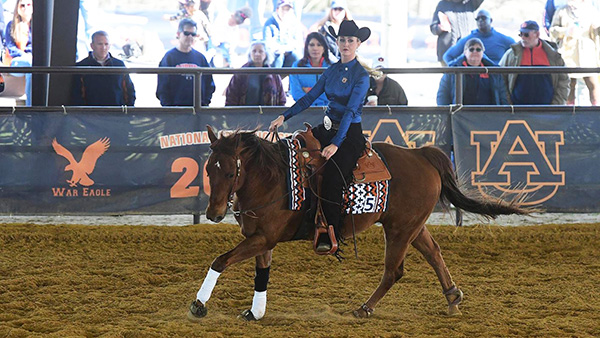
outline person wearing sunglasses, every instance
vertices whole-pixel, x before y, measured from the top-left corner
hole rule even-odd
[[[337,44],[337,40],[329,31],[329,27],[337,31],[342,21],[347,20],[352,20],[352,16],[349,10],[345,0],[332,0],[330,7],[325,16],[311,27],[309,31],[316,31],[325,37],[329,51],[334,58],[339,59],[340,57],[340,53]]]
[[[508,104],[508,97],[502,76],[498,74],[479,73],[481,74],[463,74],[463,105],[504,105]],[[491,61],[483,58],[485,48],[481,40],[477,38],[471,38],[465,44],[463,55],[450,63],[449,67],[495,67],[498,65]],[[456,104],[455,95],[455,74],[443,74],[437,94],[437,105],[443,105]]]
[[[203,54],[193,48],[194,43],[198,34],[196,21],[186,18],[179,22],[177,34],[177,46],[167,52],[159,64],[159,67],[211,67]],[[194,103],[194,87],[193,82],[194,76],[191,74],[176,74],[172,75],[162,74],[158,76],[158,82],[156,96],[159,99],[162,106],[192,106]],[[209,106],[212,96],[215,90],[215,86],[212,75],[201,75],[201,106]]]
[[[478,11],[475,20],[477,24],[477,29],[473,30],[470,34],[458,40],[456,44],[446,51],[443,56],[443,59],[446,64],[450,64],[455,59],[462,56],[466,42],[472,38],[477,38],[481,40],[486,47],[484,58],[487,57],[492,61],[497,64],[505,53],[515,41],[514,39],[498,32],[492,26],[493,19],[489,11],[483,9]]]
[[[566,104],[569,91],[569,76],[565,73],[539,74],[515,74],[504,74],[505,81],[512,105],[562,105]],[[525,21],[520,27],[520,42],[513,44],[500,61],[499,65],[507,67],[532,66],[551,66],[564,67],[565,63],[562,57],[547,41],[540,39],[539,25],[534,21]]]

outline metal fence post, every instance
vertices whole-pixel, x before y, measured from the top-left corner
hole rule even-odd
[[[201,109],[202,95],[202,91],[201,93],[202,88],[201,83],[202,76],[202,72],[200,72],[194,74],[194,94],[195,92],[194,99],[194,106],[193,106],[197,113]]]
[[[455,76],[455,102],[458,106],[463,104],[463,73],[457,73]]]

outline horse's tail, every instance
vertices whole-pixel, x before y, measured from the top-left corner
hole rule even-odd
[[[422,155],[436,168],[440,176],[442,185],[440,200],[446,208],[450,202],[456,207],[465,211],[482,215],[488,218],[495,218],[499,215],[518,214],[530,214],[529,210],[518,207],[518,199],[511,202],[507,202],[500,199],[489,199],[485,198],[479,199],[474,199],[463,194],[459,188],[455,172],[452,167],[452,163],[446,154],[438,148],[432,147],[425,147],[421,149]]]

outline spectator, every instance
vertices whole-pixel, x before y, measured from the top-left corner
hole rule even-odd
[[[326,16],[316,23],[314,29],[310,29],[318,32],[323,35],[326,39],[329,50],[335,58],[339,59],[340,55],[336,39],[329,31],[329,27],[337,31],[342,21],[347,20],[352,20],[352,17],[347,7],[345,0],[332,0],[330,8]]]
[[[32,67],[32,46],[31,23],[33,12],[33,5],[32,0],[19,0],[15,2],[15,8],[13,14],[13,20],[7,24],[5,38],[6,49],[3,58],[3,64],[15,67]],[[26,105],[31,106],[31,74],[25,74],[26,80]],[[24,74],[20,73],[12,75],[16,76],[23,76]]]
[[[225,106],[283,106],[286,102],[286,98],[280,76],[276,74],[235,74],[231,79],[226,91]],[[251,44],[248,57],[249,61],[241,67],[269,67],[269,55],[266,44],[260,40]]]
[[[557,9],[562,7],[566,5],[567,4],[567,0],[547,0],[546,3],[544,13],[544,24],[547,34],[549,31],[550,27],[552,23],[553,17]]]
[[[443,60],[446,64],[450,64],[455,59],[463,54],[465,43],[472,38],[479,38],[485,46],[485,56],[489,57],[490,60],[497,64],[505,53],[515,41],[514,39],[498,32],[492,27],[493,20],[490,13],[486,10],[481,9],[476,15],[477,29],[473,30],[470,34],[462,38],[453,46],[444,53]]]
[[[502,76],[499,74],[492,74],[483,73],[479,74],[467,74],[463,75],[463,105],[504,105],[508,104],[508,97]],[[485,48],[483,42],[477,38],[471,38],[465,43],[464,52],[462,56],[452,61],[450,67],[495,67],[498,65],[483,58]],[[437,97],[437,105],[443,105],[456,104],[455,97],[455,74],[444,74],[440,82]]]
[[[0,15],[0,48],[4,49],[5,37],[5,32],[6,24],[5,26],[4,14]],[[3,4],[1,0],[0,3],[0,13],[4,13]]]
[[[481,4],[484,0],[441,0],[438,4],[434,13],[432,21],[430,25],[430,29],[433,34],[438,36],[437,45],[437,50],[438,60],[445,66],[446,64],[443,59],[444,53],[460,39],[468,34],[475,28],[473,12],[478,9]]]
[[[183,67],[187,68],[206,67],[210,67],[204,55],[192,48],[194,40],[197,35],[197,24],[192,20],[187,18],[180,21],[177,33],[178,46],[168,51],[160,62],[158,67]],[[162,106],[189,106],[193,105],[194,99],[193,80],[194,76],[190,74],[181,74],[177,75],[158,75],[158,82],[156,96],[160,101]],[[200,92],[201,94],[201,106],[209,106],[212,96],[215,90],[215,86],[211,75],[202,75]]]
[[[551,74],[509,74],[505,76],[505,82],[513,105],[545,105],[549,104],[556,105],[564,105],[567,99],[569,88],[569,80],[567,74],[563,73],[555,73]],[[565,63],[560,54],[548,43],[540,38],[539,25],[534,21],[525,21],[520,28],[520,33],[521,41],[512,45],[500,61],[500,66],[514,67],[523,66],[565,66]]]
[[[594,68],[600,66],[599,58],[600,20],[598,11],[591,5],[590,1],[580,0],[569,0],[567,6],[561,8],[556,11],[549,31],[551,36],[558,44],[558,50],[561,54],[567,67],[573,67]],[[576,73],[569,74],[570,80],[570,90],[566,104],[575,105],[576,86],[578,78],[583,78],[588,88],[590,97],[591,104],[595,107],[598,103],[599,98],[598,73],[589,74]]]
[[[320,33],[312,32],[307,37],[305,42],[303,58],[295,62],[292,67],[306,67],[310,68],[315,67],[320,67],[327,68],[332,64],[329,58],[329,52],[324,37]],[[290,77],[290,88],[292,96],[296,101],[303,97],[316,83],[321,76],[321,74],[292,74]],[[327,106],[329,102],[324,92],[312,104],[312,106]]]
[[[238,9],[233,13],[221,13],[217,17],[213,25],[214,29],[209,41],[209,52],[220,53],[223,58],[223,62],[222,67],[231,67],[231,55],[235,47],[239,33],[239,25],[243,24],[245,20],[252,17],[252,11],[250,7],[244,7],[239,9]],[[214,56],[210,59],[214,60]]]
[[[367,99],[373,96],[377,96],[377,104],[372,100],[367,100],[366,105],[407,105],[408,101],[405,92],[398,82],[390,78],[384,73],[380,76],[375,76],[371,75],[370,80],[370,87],[367,94]],[[373,63],[372,67],[375,69],[383,68],[387,68],[388,66],[387,62],[383,56],[379,56]]]
[[[227,0],[227,7],[230,12],[247,5],[251,8],[253,15],[250,19],[250,39],[262,39],[262,32],[264,25],[264,16],[266,5],[267,0]]]
[[[293,5],[290,0],[279,0],[277,8],[271,17],[265,23],[263,31],[263,38],[269,49],[273,50],[274,58],[271,67],[291,67],[294,62],[299,59],[298,54],[298,50],[302,43],[302,33],[299,28],[300,26],[291,12]]]
[[[128,74],[121,74],[99,75],[90,74],[86,75],[79,75],[75,77],[73,85],[72,102],[73,105],[90,106],[113,106],[126,105],[133,106],[135,102],[135,91],[134,86]],[[98,31],[92,34],[91,51],[88,57],[78,62],[76,66],[121,67],[125,67],[123,61],[113,57],[109,52],[110,46],[109,35],[104,31]]]
[[[295,16],[298,21],[301,21],[305,0],[292,0],[293,5],[292,7]],[[272,0],[274,10],[276,8],[279,0]]]

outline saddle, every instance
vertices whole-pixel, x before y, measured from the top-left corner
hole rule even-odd
[[[305,146],[299,150],[302,155],[300,166],[302,171],[303,183],[304,187],[310,188],[311,182],[309,178],[313,177],[317,191],[318,196],[321,192],[320,190],[322,178],[322,171],[326,160],[321,154],[321,145],[312,132],[312,126],[305,122],[306,131],[296,131],[292,137],[304,141]],[[366,145],[365,150],[357,162],[356,167],[353,171],[353,182],[358,183],[368,183],[378,181],[391,179],[391,175],[385,164],[381,158],[373,148],[371,142],[366,141]],[[328,255],[333,254],[338,250],[338,245],[333,226],[328,224],[322,211],[320,199],[317,199],[316,212],[314,220],[315,227],[315,231],[313,243],[313,248],[316,253],[320,255]],[[331,249],[327,251],[316,250],[325,239],[320,236],[327,236],[331,244]]]

